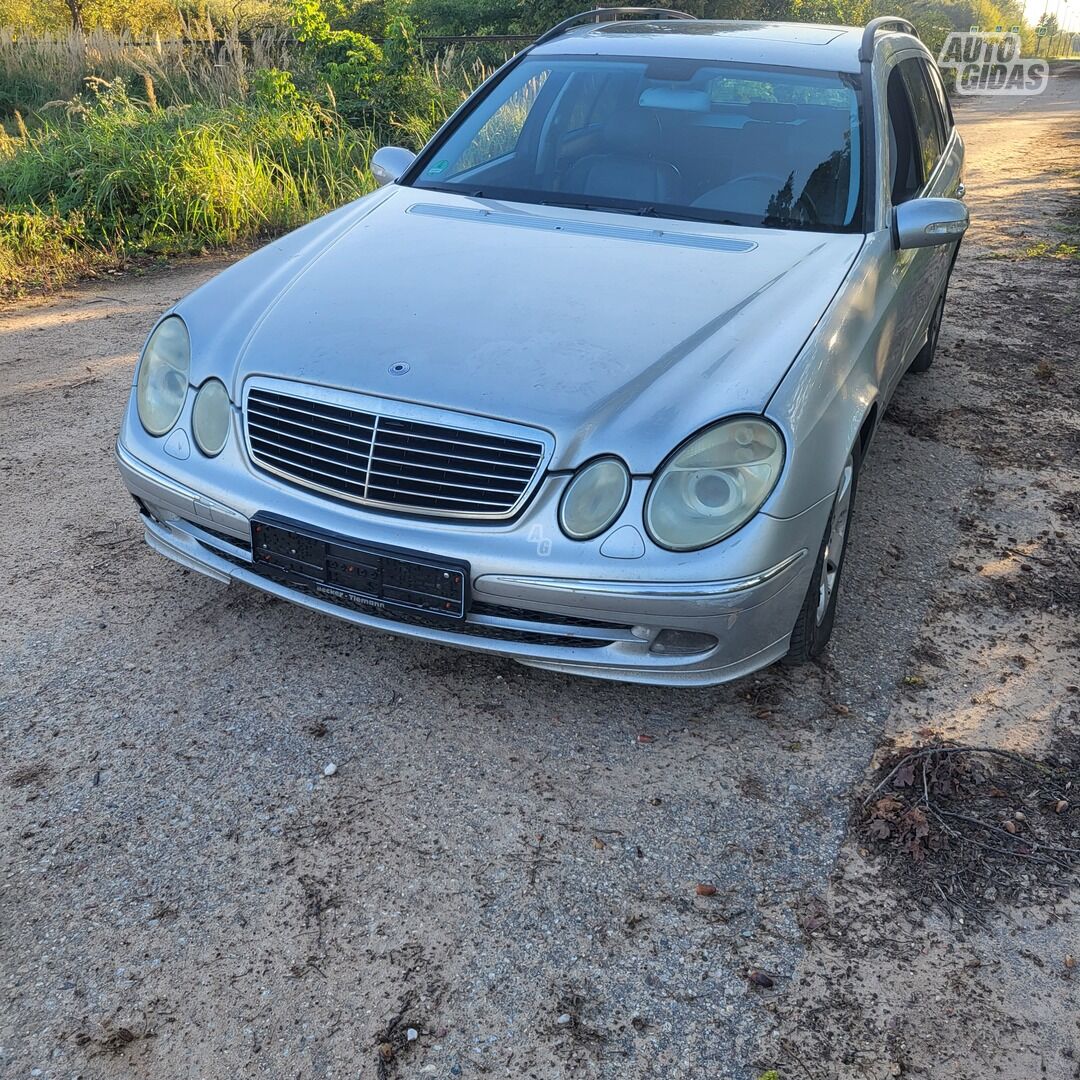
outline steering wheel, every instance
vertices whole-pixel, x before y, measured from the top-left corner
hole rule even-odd
[[[767,186],[769,197],[773,196],[787,184],[788,178],[773,174],[761,172],[742,175],[727,182],[721,186],[725,189],[729,189],[738,185],[756,185],[763,195]],[[795,201],[794,206],[801,207],[811,223],[820,223],[820,215],[816,206],[812,199],[804,189]]]

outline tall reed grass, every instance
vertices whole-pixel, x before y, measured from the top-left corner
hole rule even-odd
[[[32,33],[0,28],[0,116],[18,110],[25,115],[69,100],[83,91],[88,77],[112,83],[120,79],[132,90],[148,75],[152,80],[161,105],[198,102],[222,106],[242,100],[247,92],[252,72],[260,68],[277,68],[295,71],[303,65],[303,58],[285,28],[264,30],[242,41],[234,29],[219,33],[208,20],[190,24],[184,37],[174,40],[137,41],[129,32],[116,33],[100,30],[85,33]]]
[[[140,253],[170,254],[203,250],[286,231],[361,195],[374,185],[366,166],[374,147],[373,134],[344,126],[335,115],[309,106],[286,108],[193,106],[156,108],[127,99],[114,87],[93,110],[48,124],[20,139],[8,137],[0,145],[0,289],[10,294],[36,282],[53,283],[97,263]]]
[[[210,49],[199,41],[215,37],[208,23],[188,28],[184,41],[139,43],[122,34],[18,34],[0,29],[0,294],[11,295],[36,284],[55,285],[101,265],[115,264],[134,254],[191,252],[249,240],[292,228],[362,194],[373,185],[366,165],[378,142],[397,142],[418,149],[491,70],[480,57],[448,51],[430,58],[414,57],[379,80],[378,91],[351,127],[337,115],[333,95],[307,55],[282,31],[267,31],[246,41],[228,32]]]

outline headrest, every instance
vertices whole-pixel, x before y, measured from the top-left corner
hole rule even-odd
[[[662,129],[657,113],[648,109],[636,107],[621,110],[613,114],[604,125],[603,140],[609,150],[640,155],[649,155],[657,151]]]

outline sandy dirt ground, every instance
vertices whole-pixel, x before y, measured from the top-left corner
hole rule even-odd
[[[942,739],[1014,750],[1043,762],[1028,791],[1002,784],[1001,822],[1036,830],[1051,798],[1060,848],[1080,848],[1066,773],[1078,761],[1080,522],[1078,264],[1059,244],[1077,243],[1080,79],[1060,77],[1042,97],[961,106],[974,224],[958,264],[936,367],[904,382],[864,468],[835,641],[822,667],[772,670],[720,689],[672,692],[578,680],[354,628],[187,572],[149,552],[111,457],[139,346],[156,313],[215,272],[208,260],[140,275],[106,276],[49,301],[26,302],[0,313],[0,837],[0,1075],[15,1077],[175,1080],[247,1077],[755,1078],[773,1067],[787,1078],[1080,1076],[1080,997],[1068,959],[1080,953],[1071,870],[1010,852],[991,867],[957,865],[937,850],[918,860],[861,805],[900,747]]]

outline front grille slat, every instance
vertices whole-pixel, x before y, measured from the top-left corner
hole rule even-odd
[[[325,438],[356,438],[369,440],[375,424],[367,425],[350,425],[328,420],[324,423],[339,423],[340,430],[334,430],[297,420],[294,414],[286,416],[255,409],[250,411],[250,417],[256,420],[269,421],[275,426],[282,424],[305,431],[312,432]]]
[[[372,501],[383,501],[386,493],[400,497],[392,501],[401,501],[401,499],[424,498],[424,496],[415,496],[415,493],[401,490],[395,487],[382,486],[371,480],[368,485],[369,491],[382,494],[372,494]],[[482,505],[489,508],[504,507],[508,504],[504,501],[496,501],[457,497],[439,493],[428,497],[443,502],[457,503],[463,505]]]
[[[518,488],[512,487],[497,487],[452,481],[444,479],[434,479],[411,475],[384,471],[375,467],[379,462],[375,462],[369,470],[369,475],[372,484],[376,483],[375,478],[390,479],[402,483],[441,486],[468,491],[474,491],[478,490],[488,494],[498,495],[503,494],[516,498],[520,492]]]
[[[312,440],[307,440],[289,433],[273,431],[262,426],[263,425],[249,425],[250,438],[276,445],[280,448],[315,457],[321,456],[306,448],[316,448],[324,454],[328,453],[332,455],[343,454],[349,457],[362,459],[362,467],[367,469],[369,457],[368,451],[330,445]],[[340,459],[334,455],[323,459],[331,463],[337,463]],[[263,434],[269,430],[270,434]]]
[[[445,438],[421,432],[404,431],[382,428],[379,435],[386,440],[394,438],[449,444],[477,452],[485,452],[508,453],[529,458],[535,458],[541,456],[543,450],[513,449],[497,445],[489,445]]]
[[[255,463],[287,479],[352,501],[417,512],[468,518],[506,518],[515,513],[534,486],[551,447],[540,439],[464,426],[439,422],[351,407],[348,396],[337,393],[343,404],[255,386],[250,386],[244,406],[248,448]],[[492,421],[492,427],[506,429],[510,426]]]
[[[407,465],[411,469],[421,469],[427,472],[431,471],[451,473],[459,477],[466,476],[472,476],[481,479],[493,479],[513,482],[522,478],[520,473],[514,474],[503,474],[493,471],[488,471],[464,469],[450,463],[446,455],[441,455],[443,461],[438,464],[419,461],[411,458],[393,457],[386,456],[384,447],[371,458],[373,467],[380,465],[389,466]],[[523,468],[518,465],[514,468]]]
[[[319,444],[296,445],[279,441],[288,436],[279,436],[273,440],[257,432],[253,431],[250,434],[252,441],[269,446],[272,452],[314,459],[335,467],[357,470],[366,473],[368,466],[367,455],[358,455],[361,460],[351,460],[354,455],[346,450],[347,457],[333,455],[333,448],[323,447]],[[326,450],[331,450],[331,456],[326,456]],[[314,452],[316,447],[324,453]]]
[[[253,392],[248,401],[249,407],[275,408],[297,413],[309,418],[327,420],[334,423],[346,423],[365,426],[369,428],[374,425],[375,418],[374,414],[306,399],[263,391]]]
[[[264,450],[258,450],[258,455],[274,460],[284,467],[302,471],[311,477],[318,478],[314,481],[324,486],[331,486],[335,483],[358,487],[362,493],[366,485],[367,477],[366,469],[352,469],[356,477],[350,477],[346,471],[345,475],[341,475],[337,472],[332,473],[312,465],[306,464],[302,461],[298,461],[293,457],[286,457]],[[349,466],[342,466],[342,470],[348,470]],[[308,457],[312,455],[301,455]]]

